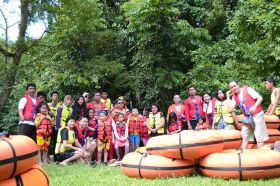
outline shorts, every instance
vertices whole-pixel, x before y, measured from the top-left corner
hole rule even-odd
[[[61,162],[74,156],[75,155],[75,151],[73,150],[66,150],[68,151],[64,151],[64,152],[57,155],[58,161]]]
[[[105,150],[110,150],[110,140],[104,140],[104,141],[99,139],[98,142],[98,151],[100,150],[107,149]]]
[[[23,123],[22,122],[19,126],[19,135],[24,135],[30,137],[36,144],[36,128],[35,126]]]
[[[257,142],[263,142],[268,140],[269,138],[265,122],[264,118],[264,114],[258,114],[254,116],[253,115],[253,119],[255,124],[254,132],[253,129],[251,126],[252,125],[242,125],[242,132],[243,142],[247,142],[249,141],[255,136]]]
[[[37,144],[38,148],[40,148],[46,151],[50,150],[49,149],[50,144],[51,140],[51,137],[46,138],[42,136],[38,136],[37,134],[36,138],[37,140]]]
[[[139,145],[140,143],[140,135],[130,135],[129,138],[130,144],[135,145]]]
[[[225,122],[223,118],[221,118],[218,123],[215,127],[217,129],[222,129],[229,130],[234,129],[234,128],[233,124],[229,124]]]

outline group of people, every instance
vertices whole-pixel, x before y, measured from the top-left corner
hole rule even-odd
[[[131,151],[135,151],[141,145],[145,146],[150,138],[158,135],[179,133],[183,130],[239,129],[242,131],[243,141],[241,148],[246,149],[249,142],[254,136],[259,148],[263,146],[265,141],[269,139],[264,118],[264,114],[280,116],[280,88],[276,88],[276,82],[271,78],[265,79],[265,86],[271,93],[271,102],[265,114],[261,105],[263,99],[259,93],[251,87],[247,86],[242,87],[235,81],[229,82],[229,90],[226,92],[222,89],[217,90],[213,99],[208,92],[200,96],[196,94],[196,89],[193,85],[188,88],[188,97],[182,104],[180,95],[174,95],[173,99],[174,103],[169,107],[165,118],[158,104],[154,103],[149,107],[145,107],[141,115],[137,108],[133,108],[129,97],[120,97],[113,103],[108,96],[108,92],[104,91],[94,93],[91,101],[90,94],[85,92],[81,95],[76,97],[74,101],[70,95],[65,96],[63,102],[59,102],[59,92],[51,92],[51,102],[47,103],[47,94],[41,91],[36,94],[36,85],[33,83],[28,84],[26,88],[26,92],[20,100],[18,108],[20,121],[19,124],[19,134],[25,135],[31,138],[37,143],[39,150],[38,156],[40,164],[50,162],[50,154],[54,155],[54,161],[59,162],[63,165],[67,165],[69,162],[76,161],[95,165],[95,161],[106,164],[110,160],[120,161],[124,155]],[[246,118],[239,122],[236,115],[236,107],[238,106]],[[239,125],[242,121],[243,125]]]

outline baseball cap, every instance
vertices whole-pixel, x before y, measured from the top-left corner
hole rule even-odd
[[[86,92],[84,92],[82,96],[85,97],[90,94]]]

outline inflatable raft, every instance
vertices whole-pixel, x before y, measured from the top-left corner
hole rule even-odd
[[[49,178],[46,173],[40,166],[36,165],[34,165],[30,170],[26,172],[9,179],[2,181],[0,181],[0,186],[48,186],[49,184]]]
[[[251,149],[247,149],[246,151],[241,152],[232,150],[228,150],[218,153],[214,153],[207,156],[200,160],[199,165],[200,163],[200,169],[203,175],[211,177],[221,178],[226,179],[237,179],[241,180],[256,179],[260,179],[271,178],[280,176],[280,152],[268,150]]]
[[[242,136],[240,131],[236,130],[216,130],[217,133],[223,137],[224,144],[224,148],[223,148],[224,150],[231,149],[236,149],[240,147],[242,143]]]
[[[195,167],[194,162],[193,160],[182,160],[167,158],[162,156],[154,155],[145,155],[134,152],[127,154],[123,159],[121,164],[121,168],[123,173],[130,177],[137,178],[144,178],[148,179],[163,178],[174,177],[185,176],[189,175],[193,173]]]
[[[273,143],[279,140],[280,140],[280,131],[277,129],[268,129],[269,139],[269,140],[265,142],[267,143]]]
[[[37,159],[37,155],[38,151],[37,146],[34,141],[30,138],[25,136],[19,135],[15,135],[17,136],[11,136],[7,138],[0,138],[0,181],[6,179],[11,178],[20,174],[32,168],[32,166],[36,163]]]
[[[178,134],[158,136],[150,139],[149,140],[146,146],[146,150],[152,154],[154,154],[166,157],[180,159],[196,159],[212,153],[222,151],[224,144],[223,137],[215,131],[211,130],[206,130],[204,131],[184,131]]]

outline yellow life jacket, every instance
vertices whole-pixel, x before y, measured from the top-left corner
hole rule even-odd
[[[224,121],[229,124],[233,124],[232,112],[231,111],[230,107],[230,103],[226,100],[222,102],[217,100],[217,102],[215,104],[215,124],[216,122],[217,124],[222,117]]]
[[[60,123],[61,127],[65,127],[66,125],[66,119],[71,116],[72,112],[72,107],[68,107],[64,105],[62,105],[62,111],[60,119]]]
[[[106,107],[109,111],[111,108],[111,102],[110,98],[107,98],[106,100],[102,98],[101,97],[101,102],[105,103],[106,105]]]
[[[152,128],[156,128],[162,124],[162,114],[163,113],[159,112],[155,115],[151,112],[150,111],[149,118],[149,126]],[[159,134],[163,134],[164,133],[164,129],[163,127],[159,129],[158,129],[157,133]],[[149,135],[151,133],[150,129],[149,131]]]
[[[71,150],[66,148],[65,149],[63,142],[61,138],[61,132],[63,129],[67,129],[68,131],[68,144],[72,144],[70,145],[74,144],[76,136],[75,135],[75,131],[73,130],[69,130],[69,128],[67,127],[61,127],[58,132],[56,146],[55,150],[55,154],[63,153],[64,152],[68,150]]]
[[[275,102],[276,98],[276,92],[277,88],[275,88],[272,92],[271,97],[271,101],[272,103]],[[275,115],[280,115],[280,100],[274,112]]]
[[[63,104],[60,102],[58,102],[54,108],[52,105],[52,103],[48,103],[48,106],[52,114],[52,118],[54,122],[57,114],[57,111],[58,107],[59,107]]]

